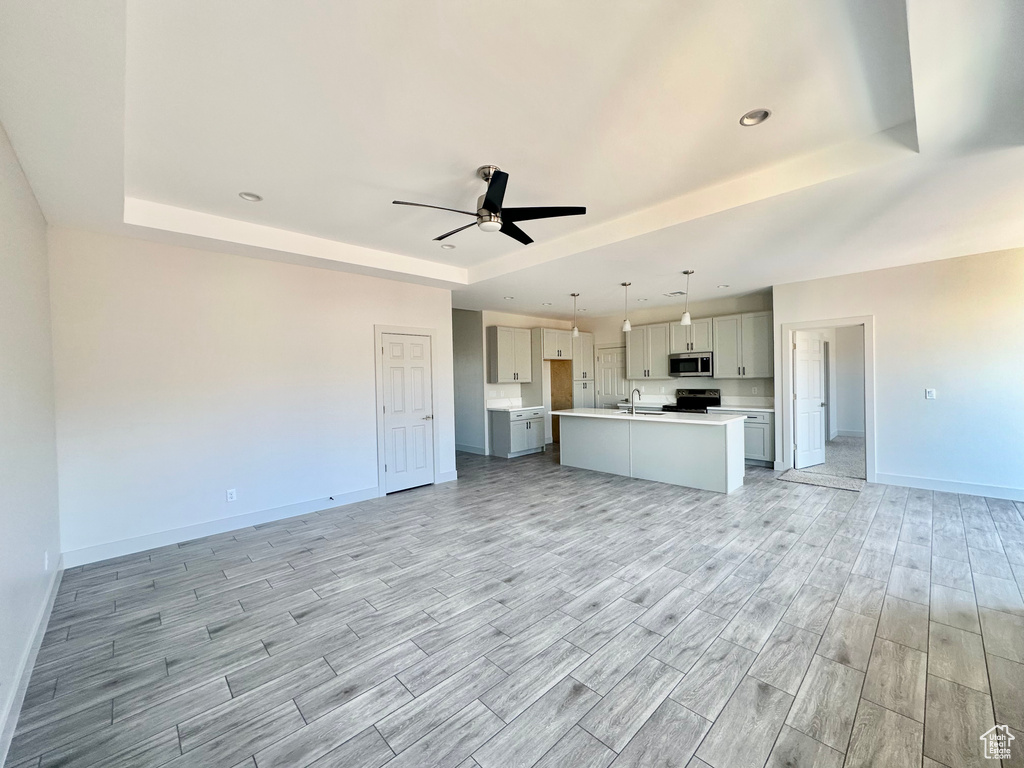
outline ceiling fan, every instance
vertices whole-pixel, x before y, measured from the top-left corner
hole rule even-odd
[[[486,192],[478,200],[476,213],[438,206],[394,200],[393,204],[445,210],[473,216],[476,221],[436,237],[434,241],[440,241],[474,225],[486,232],[500,231],[525,245],[534,242],[516,223],[522,221],[565,216],[584,215],[587,208],[578,206],[555,206],[502,208],[502,204],[509,175],[493,165],[486,165],[479,168],[477,173],[488,184]]]

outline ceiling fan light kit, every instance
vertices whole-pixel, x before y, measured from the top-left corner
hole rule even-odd
[[[543,206],[504,208],[503,201],[508,180],[508,174],[494,165],[485,165],[478,168],[477,173],[488,185],[485,194],[479,198],[476,212],[418,203],[394,200],[392,204],[438,209],[473,216],[477,221],[460,227],[433,239],[439,241],[475,225],[482,231],[487,232],[501,232],[525,245],[534,241],[515,222],[548,218],[581,215],[586,214],[586,208],[581,206]]]

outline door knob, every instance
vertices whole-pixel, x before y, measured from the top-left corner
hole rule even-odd
[[[434,416],[430,415],[426,415],[428,416],[424,416],[422,420],[432,420]]]

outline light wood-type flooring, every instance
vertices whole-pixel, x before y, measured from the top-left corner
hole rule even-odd
[[[776,481],[771,470],[749,469],[744,488],[728,496],[561,467],[546,453],[509,461],[460,454],[460,480],[68,570],[64,575],[6,764],[14,767],[377,767],[522,768],[629,767],[686,768],[986,766],[979,737],[998,721],[1017,735],[1011,765],[1024,766],[1024,504],[871,484],[860,493]]]

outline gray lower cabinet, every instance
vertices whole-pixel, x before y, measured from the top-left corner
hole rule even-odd
[[[741,414],[745,416],[744,427],[744,458],[749,461],[772,463],[775,457],[774,421],[774,413],[762,411],[743,411],[736,409],[728,409],[730,413]]]
[[[496,456],[511,458],[543,451],[545,446],[544,408],[509,411],[491,411],[491,453]]]
[[[596,382],[592,381],[573,381],[573,408],[594,408],[596,405]]]

